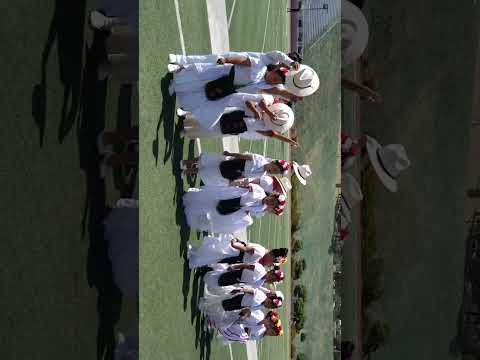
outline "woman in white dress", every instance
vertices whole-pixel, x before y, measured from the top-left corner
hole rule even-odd
[[[235,264],[231,265],[225,264],[216,264],[211,266],[212,270],[207,272],[204,277],[204,281],[207,286],[208,293],[219,295],[223,295],[234,290],[241,284],[254,288],[260,288],[266,283],[270,283],[281,282],[284,278],[285,275],[277,265],[271,270],[267,271],[264,266],[258,263],[253,264]]]
[[[289,163],[284,160],[277,160],[268,158],[258,154],[247,154],[232,153],[225,151],[222,155],[211,153],[203,153],[198,157],[191,160],[186,160],[182,161],[182,165],[185,175],[199,175],[204,184],[209,185],[225,186],[232,185],[232,181],[248,178],[255,179],[268,174],[273,175],[278,174],[285,175],[289,169]]]
[[[183,121],[183,127],[182,136],[186,136],[190,138],[222,137],[236,135],[244,139],[257,140],[263,140],[271,138],[275,138],[281,141],[286,142],[297,148],[299,146],[296,142],[281,134],[286,132],[293,126],[294,120],[294,114],[291,108],[280,101],[275,100],[272,96],[266,95],[232,94],[220,102],[221,106],[214,105],[197,109],[194,113],[179,112]]]
[[[263,320],[263,315],[262,308],[273,309],[279,308],[283,305],[284,295],[279,291],[268,291],[266,294],[262,289],[245,288],[232,291],[233,294],[217,295],[207,292],[200,301],[199,308],[203,314],[207,317],[211,326],[217,327],[227,327],[235,323],[251,323],[250,318],[245,318],[245,315],[251,315],[257,322]]]
[[[203,186],[200,188],[190,188],[183,196],[183,204],[187,221],[190,227],[203,231],[207,231],[221,233],[233,233],[245,228],[253,224],[252,216],[261,217],[267,212],[272,212],[277,215],[282,215],[286,204],[286,196],[275,194],[268,194],[258,185],[252,184],[247,187],[217,186]]]
[[[220,58],[214,63],[193,63],[178,65],[168,64],[168,70],[176,75],[169,88],[170,94],[176,93],[183,109],[191,112],[196,108],[209,105],[212,101],[218,100],[236,92],[245,93],[268,93],[285,97],[292,101],[298,101],[299,97],[287,91],[283,85],[290,67],[281,67],[276,60],[271,61],[269,57],[254,57],[244,53],[244,55]],[[298,70],[299,63],[292,62]]]
[[[221,234],[218,236],[204,236],[201,246],[193,246],[189,245],[188,256],[189,265],[191,269],[211,265],[217,263],[227,263],[225,264],[242,263],[253,264],[257,262],[265,266],[271,266],[275,264],[281,264],[286,262],[288,249],[282,248],[269,250],[258,244],[251,243],[247,244],[239,240],[231,234]]]
[[[225,344],[228,344],[232,342],[240,342],[244,343],[247,341],[258,341],[262,339],[266,336],[283,336],[283,329],[277,313],[273,311],[270,311],[263,320],[255,325],[235,324],[228,327],[217,328],[218,332],[217,338]]]
[[[287,54],[281,51],[276,50],[264,53],[260,52],[228,52],[220,54],[196,55],[189,55],[169,54],[169,63],[171,64],[184,65],[198,63],[207,63],[216,64],[219,60],[231,57],[245,57],[256,58],[259,62],[267,65],[274,64],[280,65],[284,67],[290,67],[297,69],[301,60],[299,57],[298,53],[293,52]],[[175,69],[175,67],[169,67],[169,69]]]

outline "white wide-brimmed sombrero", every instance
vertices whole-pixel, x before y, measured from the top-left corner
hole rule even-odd
[[[360,9],[349,1],[345,0],[342,0],[341,21],[342,65],[343,66],[350,64],[355,60],[360,57],[367,47],[369,35],[369,27],[364,15]]]
[[[287,131],[293,126],[294,122],[294,114],[292,109],[288,105],[281,103],[276,103],[268,107],[270,111],[271,111],[277,116],[275,119],[271,119],[268,115],[264,113],[262,118],[266,126],[272,130],[281,133],[283,133]]]
[[[305,164],[301,165],[297,164],[299,163],[293,162],[293,169],[296,176],[302,185],[306,185],[306,180],[312,173],[310,166]]]
[[[315,70],[308,66],[304,64],[300,65],[298,70],[290,69],[286,75],[285,84],[285,89],[289,92],[297,96],[303,97],[308,96],[314,93],[319,87],[319,78]]]
[[[398,187],[397,180],[401,172],[407,169],[410,165],[410,161],[406,153],[404,146],[400,144],[391,144],[383,147],[373,138],[366,135],[367,141],[366,145],[369,158],[376,173],[384,185],[392,192],[396,192]]]
[[[363,198],[363,194],[360,186],[356,179],[349,173],[344,173],[346,174],[342,174],[341,185],[341,210],[346,220],[350,223],[351,221],[351,211]]]
[[[272,190],[280,194],[287,196],[288,191],[292,190],[292,186],[288,178],[282,177],[284,178],[279,178],[276,176],[272,176],[273,183],[272,184]]]

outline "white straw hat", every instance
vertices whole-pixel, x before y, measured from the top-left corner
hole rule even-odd
[[[363,198],[363,194],[360,186],[356,179],[349,173],[344,173],[346,174],[342,174],[341,185],[341,205],[342,213],[349,224],[351,221],[351,211]]]
[[[359,57],[361,56],[368,44],[369,30],[368,24],[362,11],[356,6],[349,1],[342,0],[341,17],[341,23],[342,55],[342,67],[350,64]]]
[[[306,178],[310,176],[312,173],[310,166],[305,164],[301,165],[297,164],[299,163],[293,162],[293,168],[294,172],[301,184],[306,185]]]
[[[270,106],[269,105],[269,110],[273,112],[277,117],[272,120],[268,115],[264,114],[263,116],[263,120],[266,126],[272,130],[281,133],[283,133],[287,131],[293,126],[294,122],[294,114],[292,109],[288,105],[281,103],[276,103]]]
[[[391,144],[383,147],[373,138],[369,136],[366,136],[367,140],[367,151],[371,162],[375,171],[382,182],[391,192],[396,192],[398,187],[397,180],[401,172],[407,169],[410,165],[410,161],[406,153],[404,146],[400,144]]]
[[[282,177],[284,178],[279,178],[276,176],[272,176],[273,183],[272,184],[272,190],[276,192],[284,195],[287,196],[287,192],[291,190],[292,186],[288,178]]]
[[[306,65],[300,65],[298,70],[290,69],[286,75],[285,83],[285,87],[287,91],[297,96],[303,97],[308,96],[312,94],[318,90],[320,81],[318,76],[314,69]]]

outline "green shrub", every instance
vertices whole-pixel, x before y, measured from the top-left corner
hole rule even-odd
[[[304,241],[295,239],[292,244],[292,251],[293,253],[297,253],[303,249],[303,242]]]
[[[305,299],[307,296],[307,290],[305,286],[303,285],[296,285],[293,292],[295,297],[300,298],[305,300]]]
[[[306,355],[303,353],[299,353],[296,358],[296,360],[306,360]]]
[[[302,332],[304,333],[301,333],[300,337],[300,341],[303,342],[305,341],[307,336],[306,333]]]

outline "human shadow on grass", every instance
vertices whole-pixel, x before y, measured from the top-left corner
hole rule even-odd
[[[120,92],[118,100],[117,115],[118,113],[116,125],[117,129],[124,128],[132,128],[132,119],[133,113],[132,109],[133,85],[122,85],[120,88]],[[120,193],[122,197],[130,197],[129,195],[133,193],[136,184],[136,180],[138,172],[137,166],[125,166],[121,167],[116,167],[113,172],[114,183],[115,187]],[[134,111],[138,112],[138,108],[136,105]],[[119,148],[114,150],[123,151],[124,149]]]
[[[86,268],[88,285],[97,289],[97,304],[98,324],[97,333],[95,334],[97,346],[97,359],[113,359],[116,345],[114,329],[120,318],[122,299],[122,295],[114,281],[112,266],[108,254],[108,244],[104,238],[104,231],[103,220],[107,212],[105,204],[106,196],[105,182],[100,178],[98,163],[99,159],[96,144],[96,139],[99,132],[104,128],[105,122],[104,118],[107,88],[106,81],[98,81],[96,74],[97,65],[104,51],[104,36],[96,35],[90,48],[86,49],[86,62],[83,74],[83,82],[81,98],[81,113],[78,131],[79,158],[80,166],[86,177],[86,199],[82,226],[87,226],[89,239],[89,244]]]
[[[55,8],[44,49],[42,53],[40,82],[33,87],[32,96],[32,114],[39,131],[39,138],[40,146],[43,146],[44,135],[46,124],[47,98],[47,66],[55,41],[57,50],[60,78],[63,88],[63,99],[60,122],[58,130],[58,139],[61,144],[72,128],[78,115],[81,86],[82,62],[82,54],[84,43],[84,28],[86,4],[86,0],[73,1],[61,0],[56,0]]]
[[[204,267],[196,270],[194,276],[192,284],[192,291],[190,307],[191,307],[191,323],[195,328],[196,337],[195,338],[195,346],[198,350],[200,346],[200,360],[206,360],[210,358],[212,335],[206,329],[206,319],[200,311],[198,307],[200,299],[204,296],[204,285],[203,278],[208,268]]]
[[[161,81],[162,103],[162,110],[157,124],[156,137],[152,144],[152,152],[154,156],[156,166],[158,166],[159,148],[159,133],[161,125],[163,124],[165,145],[165,150],[163,160],[164,165],[168,161],[174,151],[175,144],[174,139],[176,131],[175,130],[175,97],[170,95],[168,91],[168,87],[173,77],[171,74],[166,74]]]

